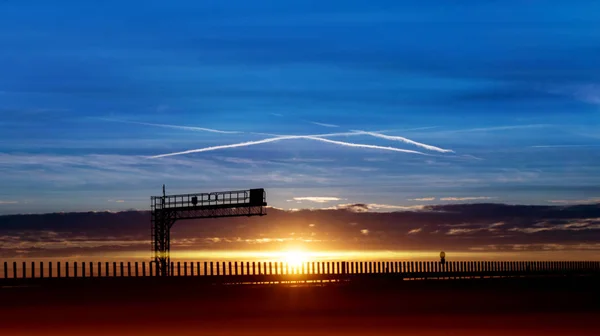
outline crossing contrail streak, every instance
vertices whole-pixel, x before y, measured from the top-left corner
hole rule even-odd
[[[158,155],[149,157],[149,158],[153,159],[174,156],[213,151],[217,150],[244,147],[268,143],[285,140],[300,139],[305,139],[329,143],[347,147],[361,148],[385,150],[390,151],[424,155],[429,155],[424,153],[416,151],[390,147],[362,144],[351,143],[326,139],[313,136],[282,136],[278,137],[270,138],[255,141],[251,141],[233,144],[208,147]]]
[[[387,135],[377,132],[372,132],[357,130],[353,130],[350,132],[343,132],[296,136],[279,134],[263,133],[250,132],[250,134],[269,136],[281,138],[281,140],[302,138],[309,139],[309,137],[327,138],[330,137],[353,136],[366,135],[388,140],[399,141],[433,151],[444,153],[454,153],[454,150],[446,149],[418,142],[404,137]],[[208,132],[224,134],[242,134],[246,132],[234,131],[228,131],[206,128],[191,126],[174,125],[129,121],[110,119],[102,119],[105,120],[141,125],[187,130]],[[379,146],[383,148],[394,148],[396,147],[391,147]]]
[[[379,133],[373,132],[362,131],[358,130],[353,134],[362,134],[384,139],[388,140],[399,141],[417,146],[423,148],[434,151],[445,153],[454,153],[454,151],[452,150],[440,148],[435,146],[429,145],[412,140],[404,137],[387,135]]]
[[[117,122],[149,126],[178,129],[195,131],[199,131],[215,133],[226,134],[238,134],[243,133],[238,131],[227,131],[208,128],[199,127],[191,126],[183,126],[179,125],[161,124],[141,122],[129,121],[113,119],[108,119],[102,118],[102,120]]]
[[[354,130],[350,132],[328,133],[324,134],[306,135],[306,137],[312,137],[327,138],[332,137],[353,136],[366,135],[370,136],[384,139],[388,140],[399,141],[419,147],[433,151],[444,153],[454,153],[454,151],[449,149],[445,149],[438,147],[418,142],[404,137],[387,135],[381,133],[375,132],[370,132],[364,131]],[[252,134],[271,136],[282,137],[287,135],[274,134],[266,133],[254,133]]]
[[[430,155],[418,151],[402,149],[394,147],[363,144],[351,143],[333,140],[309,136],[304,137],[307,139],[319,141],[329,143],[350,147],[364,148],[385,150],[392,151],[408,153],[423,155]]]

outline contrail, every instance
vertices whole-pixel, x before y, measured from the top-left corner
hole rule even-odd
[[[399,136],[392,136],[383,134],[376,132],[371,132],[356,130],[349,132],[330,133],[301,136],[292,136],[302,138],[315,137],[324,138],[328,137],[347,136],[367,135],[388,140],[400,141],[430,150],[445,153],[454,153],[454,150],[445,149],[417,142],[407,138]],[[241,134],[245,132],[233,131],[228,131],[189,126],[162,124],[129,121],[110,119],[101,119],[104,120],[111,121],[134,124],[169,128],[217,133],[224,134]],[[289,135],[250,132],[250,134],[269,136],[283,138],[291,136]],[[331,127],[338,127],[335,125],[328,125]],[[295,140],[299,138],[291,138]],[[391,149],[395,147],[387,147]],[[327,124],[321,124],[324,126]]]
[[[369,132],[365,131],[355,130],[355,134],[363,134],[368,135],[379,138],[396,141],[400,141],[430,150],[445,153],[454,153],[454,150],[445,149],[430,145],[425,144],[418,142],[412,140],[404,137],[398,136],[392,136],[374,132]]]
[[[382,146],[363,144],[350,143],[346,142],[338,141],[327,139],[317,137],[305,136],[304,138],[312,140],[320,141],[349,147],[365,148],[374,149],[378,149],[392,151],[408,153],[424,155],[429,155],[418,151],[402,149],[394,147]]]
[[[339,126],[337,125],[322,123],[312,121],[308,121],[311,123],[315,125],[321,126],[323,127],[334,128],[338,128]]]
[[[228,131],[206,128],[190,126],[173,125],[165,124],[159,124],[142,122],[128,121],[123,120],[109,119],[101,118],[101,120],[111,121],[125,123],[141,125],[150,126],[179,129],[197,131],[201,131],[214,133],[227,134],[238,134],[243,133],[238,131]]]
[[[454,150],[440,148],[435,146],[429,145],[412,140],[404,137],[398,136],[392,136],[383,134],[376,132],[371,132],[356,130],[349,132],[332,133],[309,135],[304,136],[306,137],[316,137],[323,138],[343,136],[350,136],[367,135],[379,138],[396,141],[401,141],[410,144],[433,151],[444,153],[454,153]],[[283,137],[287,135],[265,133],[253,133],[251,134],[270,136],[279,137]]]
[[[424,155],[429,155],[424,153],[416,151],[397,148],[372,145],[351,143],[320,138],[312,136],[282,136],[278,137],[270,138],[255,141],[251,141],[233,144],[207,147],[203,148],[171,153],[164,154],[148,157],[152,159],[196,153],[212,151],[223,149],[251,146],[284,140],[299,139],[306,139],[334,144],[342,146],[361,148],[376,149],[399,152]]]
[[[410,144],[433,151],[444,153],[454,153],[454,150],[445,149],[411,140],[407,138],[399,136],[391,136],[376,132],[371,132],[356,130],[349,132],[330,133],[310,135],[287,135],[250,132],[249,134],[268,136],[272,136],[278,140],[264,139],[267,143],[280,140],[295,139],[308,139],[325,142],[336,143],[322,138],[342,136],[350,136],[367,135],[388,140],[401,141]],[[197,131],[201,131],[224,134],[241,134],[246,132],[232,131],[227,131],[200,127],[176,125],[150,123],[100,118],[103,120],[142,125],[160,127]],[[365,148],[386,148],[390,150],[396,147],[375,146],[375,147],[362,147]],[[345,144],[360,145],[339,141],[337,145]],[[215,148],[219,150],[223,148]],[[421,152],[411,151],[417,153]],[[363,145],[367,146],[371,145]]]

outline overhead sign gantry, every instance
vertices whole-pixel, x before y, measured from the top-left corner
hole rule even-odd
[[[163,184],[163,196],[151,196],[151,234],[153,258],[159,276],[168,276],[170,272],[170,230],[177,220],[193,219],[250,216],[261,216],[266,215],[266,193],[264,189],[252,189],[236,191],[173,195],[165,195],[165,188]]]

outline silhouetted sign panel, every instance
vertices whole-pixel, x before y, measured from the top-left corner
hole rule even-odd
[[[264,188],[258,189],[250,189],[234,191],[176,195],[153,196],[151,199],[153,209],[174,209],[193,208],[197,209],[210,208],[217,208],[254,207],[262,207],[267,205],[266,200],[266,194]]]
[[[264,189],[260,188],[262,189],[251,189],[250,192],[250,205],[255,206],[261,206],[265,205],[264,198]]]

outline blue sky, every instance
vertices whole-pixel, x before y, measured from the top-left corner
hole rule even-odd
[[[600,132],[600,3],[593,1],[278,1],[27,1],[3,0],[0,9],[0,213],[141,209],[149,208],[149,196],[160,193],[163,182],[172,193],[196,192],[263,187],[269,191],[269,204],[282,208],[330,207],[346,203],[370,203],[375,211],[439,203],[490,202],[537,204],[592,203],[600,199]],[[157,158],[153,156],[202,148],[256,141],[279,135],[319,135],[360,130],[404,138],[454,152],[445,152],[392,139],[359,134],[287,139],[261,144]],[[217,132],[157,125],[175,125],[225,131]],[[427,155],[402,152],[397,149],[418,151]]]

